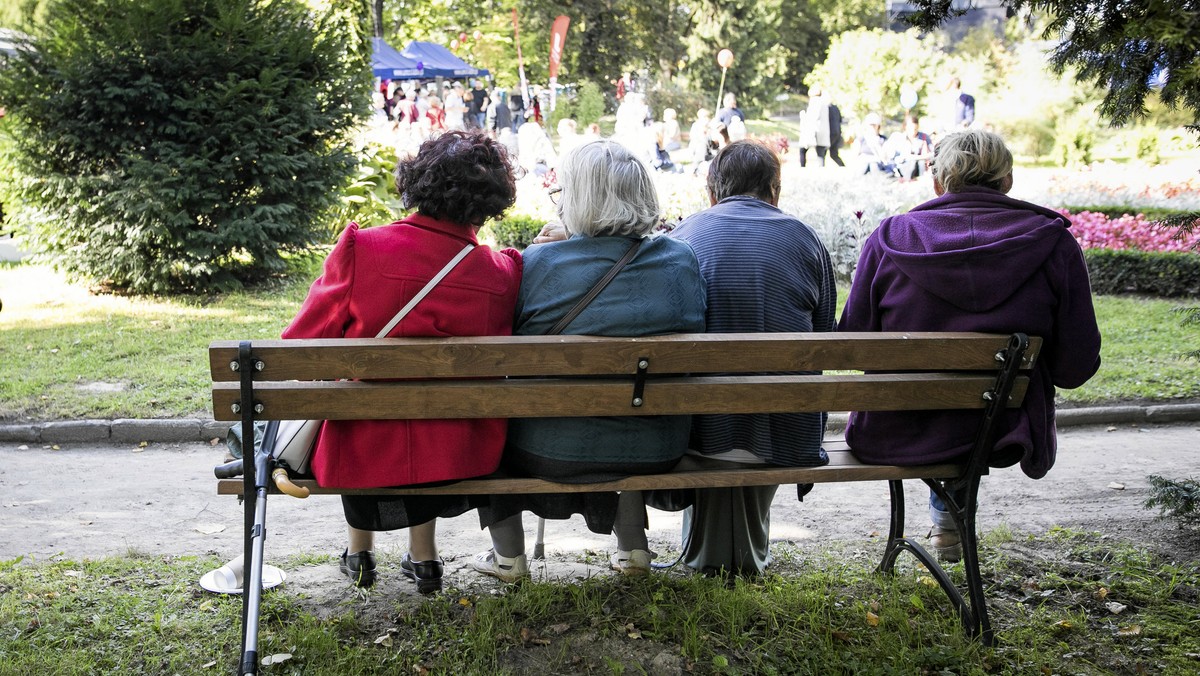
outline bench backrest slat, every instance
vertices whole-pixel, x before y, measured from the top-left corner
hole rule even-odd
[[[771,413],[817,411],[981,409],[986,403],[980,395],[995,383],[991,374],[900,373],[894,374],[799,376],[724,376],[659,378],[647,380],[640,406],[634,406],[632,380],[592,379],[515,379],[367,382],[269,382],[255,386],[255,398],[263,407],[259,419],[354,419],[626,416],[725,413]],[[221,420],[239,419],[232,406],[240,394],[235,383],[218,383],[214,385],[214,415]],[[1024,376],[1018,379],[1010,403],[1021,402],[1028,381]]]
[[[264,366],[255,376],[256,381],[525,376],[578,376],[631,375],[641,357],[648,359],[650,374],[744,373],[819,370],[905,371],[910,370],[995,370],[994,354],[1004,348],[1008,336],[972,333],[847,333],[843,334],[767,333],[759,334],[684,334],[644,338],[602,338],[585,336],[462,337],[444,338],[296,340],[255,340],[254,353]],[[217,341],[210,346],[210,370],[214,382],[235,382],[239,375],[228,366],[237,359],[237,341]],[[1033,343],[1026,359],[1030,364],[1035,359],[1039,342]]]

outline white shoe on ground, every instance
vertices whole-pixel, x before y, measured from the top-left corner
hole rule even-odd
[[[619,550],[611,556],[610,561],[612,569],[628,576],[637,576],[646,575],[651,572],[651,561],[657,555],[647,550],[636,549],[629,551]]]
[[[515,557],[505,557],[491,550],[474,555],[470,562],[471,568],[480,573],[494,577],[508,583],[515,582],[530,575],[526,554],[522,554]]]

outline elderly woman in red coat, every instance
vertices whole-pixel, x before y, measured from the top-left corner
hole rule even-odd
[[[500,216],[515,201],[515,182],[505,148],[484,135],[457,131],[424,141],[416,157],[402,161],[396,169],[396,185],[406,207],[417,213],[389,225],[364,230],[351,222],[327,259],[321,276],[314,282],[297,316],[282,334],[284,338],[372,338],[467,244],[477,244],[476,233],[486,220]],[[320,431],[310,467],[320,486],[365,488],[428,483],[486,475],[498,469],[508,422],[498,419],[462,420],[395,420],[327,421]],[[510,335],[522,268],[520,254],[511,248],[499,252],[478,245],[387,334],[392,337]],[[441,588],[442,566],[435,543],[435,517],[459,514],[467,510],[465,499],[384,499],[344,495],[343,504],[349,526],[349,543],[341,558],[341,570],[362,588],[375,583],[374,531],[409,527],[410,547],[401,564],[402,571],[424,594]]]

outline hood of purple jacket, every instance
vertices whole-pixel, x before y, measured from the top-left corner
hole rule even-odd
[[[1038,271],[1070,224],[1067,218],[1047,208],[1010,198],[1000,192],[984,188],[972,188],[958,193],[948,193],[917,206],[907,213],[887,218],[878,227],[877,240],[890,260],[922,289],[970,313],[988,312],[1006,300]]]

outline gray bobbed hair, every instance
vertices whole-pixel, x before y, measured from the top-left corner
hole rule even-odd
[[[557,172],[562,191],[557,212],[568,233],[590,237],[605,236],[643,237],[658,223],[659,205],[656,190],[646,167],[623,146],[613,141],[599,140],[582,145],[569,152],[560,163]]]

